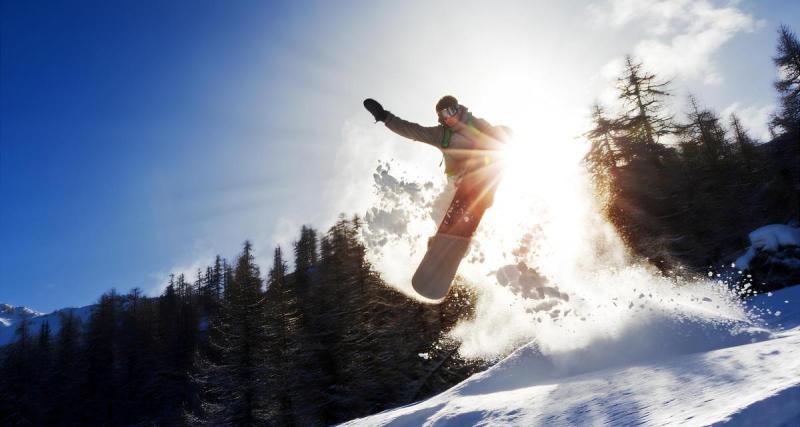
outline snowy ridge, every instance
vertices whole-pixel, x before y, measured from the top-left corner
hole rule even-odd
[[[0,304],[0,317],[4,320],[14,322],[11,319],[19,318],[17,319],[33,317],[44,314],[31,309],[27,307],[21,306],[14,306],[7,304]]]
[[[24,319],[29,319],[43,314],[38,312],[37,312],[27,307],[21,306],[16,307],[8,304],[0,304],[0,328],[5,327],[9,327]]]
[[[29,331],[32,336],[38,334],[40,328],[43,323],[47,322],[50,326],[51,334],[56,334],[60,328],[60,313],[72,312],[74,316],[81,319],[83,323],[90,317],[94,305],[86,306],[78,308],[64,308],[48,314],[40,313],[29,308],[20,306],[16,307],[6,304],[0,304],[0,346],[8,344],[15,340],[15,332],[18,325],[23,319],[27,319],[29,323]]]
[[[765,329],[740,325],[719,325],[700,322],[680,322],[660,321],[629,330],[616,339],[593,343],[587,348],[566,354],[543,356],[534,343],[522,347],[488,370],[475,375],[449,390],[427,400],[350,422],[344,425],[391,426],[442,425],[447,426],[482,425],[576,425],[595,424],[700,425],[717,424],[746,425],[792,425],[800,421],[800,285],[759,297],[750,302],[752,309],[763,312]]]

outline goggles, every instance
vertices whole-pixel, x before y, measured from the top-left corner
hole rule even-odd
[[[448,118],[455,116],[459,111],[459,105],[455,105],[455,106],[448,107],[443,109],[438,112],[441,117],[445,119]]]

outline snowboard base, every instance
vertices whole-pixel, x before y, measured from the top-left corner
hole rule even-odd
[[[435,300],[440,300],[446,296],[461,261],[467,252],[471,239],[459,236],[438,233],[431,238],[430,245],[424,257],[412,278],[412,286],[421,296]]]

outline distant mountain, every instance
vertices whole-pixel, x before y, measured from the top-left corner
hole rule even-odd
[[[4,326],[9,326],[23,319],[29,318],[42,315],[44,313],[37,312],[27,307],[21,306],[14,307],[8,304],[0,304],[0,324]]]
[[[51,334],[56,334],[60,328],[60,317],[59,313],[63,313],[71,312],[83,322],[87,321],[90,315],[94,305],[86,306],[78,308],[66,308],[58,310],[48,314],[41,313],[24,306],[14,306],[7,304],[0,304],[0,346],[13,342],[15,339],[15,332],[19,323],[23,320],[29,320],[29,330],[32,335],[36,335],[43,323],[48,322],[51,329]]]

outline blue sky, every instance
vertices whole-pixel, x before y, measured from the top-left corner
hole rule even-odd
[[[662,0],[645,9],[623,0],[588,2],[458,2],[455,6],[439,2],[235,2],[201,1],[39,2],[2,0],[0,35],[0,301],[41,310],[89,304],[112,286],[124,292],[135,286],[155,294],[167,273],[203,267],[215,253],[232,259],[245,239],[253,239],[264,267],[274,244],[289,245],[303,223],[326,229],[340,212],[362,213],[369,202],[370,178],[378,159],[392,158],[435,175],[439,158],[431,151],[403,142],[372,123],[360,104],[363,97],[374,96],[390,110],[411,119],[432,124],[432,106],[441,94],[452,93],[491,119],[517,126],[534,116],[544,140],[580,134],[591,101],[608,99],[609,78],[624,53],[642,54],[660,74],[673,78],[677,110],[689,90],[718,111],[738,111],[756,134],[763,134],[766,115],[775,102],[773,65],[775,30],[781,21],[800,30],[800,2],[775,0],[738,2]]]

